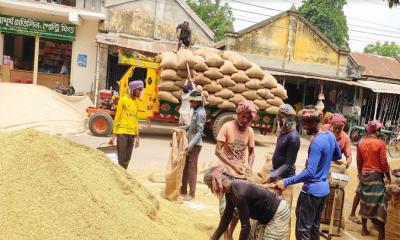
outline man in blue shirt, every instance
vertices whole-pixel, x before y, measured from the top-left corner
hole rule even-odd
[[[320,131],[320,119],[323,114],[312,106],[309,106],[301,111],[301,121],[304,130],[306,130],[308,135],[312,136],[310,146],[308,152],[308,159],[306,163],[306,168],[298,175],[281,180],[276,183],[277,187],[283,189],[287,186],[303,182],[304,184],[297,203],[296,212],[296,240],[320,240],[320,235],[319,231],[320,225],[320,218],[330,191],[328,179],[331,163],[331,161],[336,161],[341,159],[341,152],[334,135],[328,131]]]

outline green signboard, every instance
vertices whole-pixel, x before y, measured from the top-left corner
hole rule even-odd
[[[76,26],[72,24],[59,23],[51,21],[46,21],[14,16],[0,15],[0,32],[12,33],[17,34],[34,36],[38,35],[45,38],[72,41],[75,39]]]

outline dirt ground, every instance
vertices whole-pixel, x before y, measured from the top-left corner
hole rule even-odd
[[[160,197],[160,201],[167,201],[162,199],[160,193],[162,192],[164,184],[155,182],[149,180],[149,176],[162,176],[165,170],[170,150],[170,127],[166,126],[153,126],[142,129],[139,149],[134,150],[131,162],[128,171],[147,187],[151,192]],[[205,230],[211,234],[218,223],[219,217],[218,206],[218,202],[215,196],[213,196],[204,184],[198,184],[196,196],[196,199],[190,202],[176,203],[196,214],[196,217],[201,217],[204,222],[209,222],[211,226],[203,226]],[[361,226],[348,221],[349,212],[350,213],[355,190],[358,184],[355,157],[355,147],[353,147],[353,161],[348,171],[351,180],[345,189],[345,199],[343,217],[345,221],[345,229],[337,239],[377,239],[377,231],[370,225],[371,235],[367,237],[360,236]],[[260,171],[265,161],[266,154],[272,154],[275,147],[276,137],[272,136],[264,136],[256,134],[255,162],[252,170],[256,172]],[[215,152],[215,142],[206,139],[199,157],[199,171],[205,170],[210,162],[216,160]],[[95,137],[88,134],[84,134],[79,136],[69,136],[65,138],[95,148],[108,142],[109,138]],[[306,138],[302,138],[301,145],[296,164],[298,173],[304,168],[309,142]],[[301,184],[297,184],[293,189],[292,220],[291,235],[291,239],[295,239],[294,235],[295,225],[295,209],[298,195],[301,189]],[[390,164],[394,167],[400,167],[400,161],[395,161],[391,159]],[[240,227],[237,227],[235,236],[240,231]],[[323,229],[329,226],[322,225]],[[201,173],[198,174],[202,177]]]

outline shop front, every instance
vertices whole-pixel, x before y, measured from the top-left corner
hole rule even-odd
[[[53,89],[59,85],[69,86],[70,82],[71,60],[73,43],[75,39],[76,26],[71,24],[40,20],[25,17],[5,15],[0,15],[0,30],[1,34],[0,49],[1,58],[2,62],[1,67],[2,82],[25,83],[30,83],[42,85]]]

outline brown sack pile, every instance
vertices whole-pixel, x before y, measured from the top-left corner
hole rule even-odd
[[[246,99],[252,101],[257,109],[272,114],[276,114],[279,106],[283,103],[283,99],[287,99],[287,92],[270,73],[262,69],[256,64],[252,63],[244,57],[233,51],[221,51],[217,49],[209,48],[202,48],[194,51],[187,49],[178,50],[177,54],[167,52],[162,54],[161,67],[161,80],[159,86],[161,100],[178,103],[181,95],[179,92],[182,88],[188,76],[187,66],[189,66],[191,78],[198,87],[209,94],[207,100],[207,104],[216,106],[222,109],[231,109],[236,107],[239,102]]]

